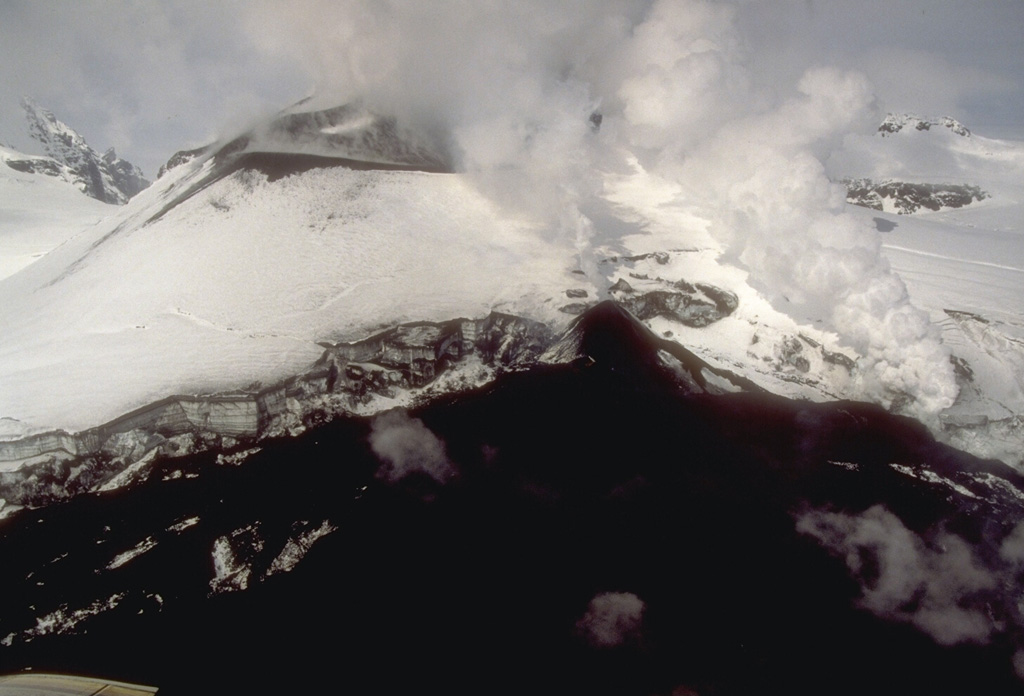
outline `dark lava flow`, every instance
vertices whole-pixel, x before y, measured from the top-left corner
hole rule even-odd
[[[392,484],[375,477],[379,464],[368,443],[370,420],[340,418],[291,439],[269,440],[240,466],[218,465],[214,453],[157,462],[147,482],[128,490],[82,496],[38,511],[25,511],[0,525],[0,637],[16,634],[0,651],[0,670],[70,671],[152,684],[163,694],[332,690],[341,693],[510,693],[709,694],[1020,693],[1021,683],[1012,672],[1013,640],[999,633],[990,645],[941,646],[911,626],[876,617],[855,605],[861,591],[842,561],[796,530],[795,517],[811,507],[856,513],[881,503],[917,532],[943,524],[983,549],[997,542],[1013,523],[996,503],[962,504],[936,487],[900,474],[889,464],[928,465],[937,472],[992,472],[1022,487],[1012,470],[939,446],[920,425],[860,403],[812,404],[763,395],[691,396],[660,376],[654,349],[617,314],[589,318],[583,348],[591,361],[508,374],[480,391],[445,398],[413,413],[443,442],[458,474],[444,485],[418,473]],[[645,604],[641,630],[617,647],[592,647],[576,628],[592,597],[603,592],[629,592]],[[213,541],[247,527],[249,589],[211,595]],[[298,524],[325,521],[334,526],[292,571],[261,578]],[[80,621],[72,635],[40,635],[27,642],[22,632],[62,604],[70,611],[119,595],[115,608]],[[150,536],[157,545],[119,568],[107,569],[113,558]]]

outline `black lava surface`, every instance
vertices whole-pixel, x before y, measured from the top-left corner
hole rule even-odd
[[[616,331],[591,333],[596,363],[509,374],[480,391],[449,398],[412,413],[443,441],[458,475],[443,484],[415,474],[393,484],[376,477],[379,462],[368,444],[369,419],[336,419],[295,438],[269,441],[240,466],[218,465],[212,453],[157,462],[147,482],[127,490],[87,495],[37,511],[25,511],[0,525],[0,637],[25,630],[58,605],[77,608],[122,592],[119,606],[79,623],[74,634],[16,638],[0,650],[0,670],[70,671],[158,685],[161,694],[306,692],[355,693],[799,694],[1020,693],[1009,642],[944,647],[908,625],[876,617],[855,605],[861,591],[843,562],[795,529],[795,516],[812,507],[858,513],[880,502],[916,531],[947,523],[965,538],[982,540],[992,527],[1007,524],[992,505],[965,506],[890,468],[889,463],[931,464],[939,471],[992,471],[1011,479],[1013,472],[937,445],[921,426],[864,404],[807,404],[764,395],[688,396],[658,379],[641,344],[617,343]],[[617,648],[592,648],[575,627],[593,596],[605,592],[632,592],[646,604],[641,632]],[[247,591],[211,594],[213,540],[253,525],[263,547],[252,555],[253,578]],[[335,526],[292,571],[258,579],[300,521]],[[151,535],[158,545],[119,568],[105,569],[111,558]],[[195,515],[201,521],[179,532],[169,527]],[[857,463],[856,471],[829,461]]]

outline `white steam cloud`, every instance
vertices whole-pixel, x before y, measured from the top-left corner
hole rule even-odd
[[[609,592],[596,595],[590,602],[586,612],[576,625],[578,633],[595,648],[613,648],[639,638],[645,606],[644,602],[636,594],[624,592]]]
[[[981,558],[964,539],[942,530],[921,536],[908,529],[899,518],[881,506],[875,506],[858,515],[824,511],[810,511],[797,518],[797,530],[816,539],[831,552],[842,558],[862,587],[861,606],[884,618],[912,624],[941,644],[986,643],[997,633],[1005,633],[1020,646],[1024,629],[1024,606],[1020,604],[1019,581],[1024,565],[1024,523],[1019,524],[990,555]],[[1024,649],[1020,649],[1013,668],[1024,678]]]
[[[441,484],[455,475],[455,468],[448,458],[444,442],[426,427],[422,420],[410,417],[406,411],[397,409],[382,414],[373,420],[369,441],[372,450],[382,463],[377,475],[389,482],[396,482],[413,473],[426,474]]]
[[[331,101],[358,100],[432,136],[458,166],[495,200],[534,216],[550,234],[578,247],[582,270],[591,271],[589,244],[604,233],[583,212],[589,199],[600,194],[603,172],[627,170],[634,163],[682,185],[688,207],[700,211],[730,257],[751,270],[750,280],[781,310],[831,328],[863,357],[856,380],[862,396],[888,405],[897,400],[911,413],[926,419],[952,404],[957,392],[951,364],[926,315],[911,307],[905,287],[881,256],[877,231],[844,212],[844,188],[828,181],[822,162],[844,133],[869,125],[875,116],[871,84],[861,74],[810,65],[796,85],[757,84],[754,56],[737,20],[746,4],[692,0],[647,0],[491,3],[334,0],[315,5],[316,11],[280,16],[273,2],[254,14],[251,31],[271,50],[305,62],[320,78],[320,93]],[[589,119],[596,111],[603,117],[599,131]]]
[[[896,396],[910,396],[909,412],[926,419],[952,404],[958,392],[949,357],[927,315],[911,306],[905,285],[881,255],[879,235],[845,211],[845,189],[827,179],[819,152],[827,152],[827,144],[870,114],[871,88],[862,75],[825,68],[809,69],[797,85],[799,94],[770,110],[736,119],[723,126],[678,165],[678,176],[703,203],[714,232],[752,273],[752,281],[780,308],[805,320],[825,322],[864,357],[857,375],[861,394],[889,405]]]

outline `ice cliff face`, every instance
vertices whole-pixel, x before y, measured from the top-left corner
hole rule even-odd
[[[21,103],[25,111],[31,137],[41,144],[44,151],[56,164],[42,169],[38,172],[53,175],[60,174],[73,183],[84,193],[105,203],[122,204],[149,185],[141,170],[129,162],[118,157],[112,147],[100,156],[80,134],[55,117],[52,112],[41,107],[26,97]]]
[[[722,262],[722,246],[693,219],[678,217],[647,199],[659,182],[639,169],[626,176],[608,175],[604,197],[587,202],[601,224],[588,244],[497,207],[460,174],[443,172],[443,160],[395,125],[356,106],[304,112],[295,107],[241,136],[212,147],[175,154],[160,181],[102,223],[75,238],[3,288],[0,323],[16,329],[2,349],[2,414],[24,422],[24,438],[0,442],[0,495],[12,505],[35,505],[95,488],[150,453],[169,456],[292,432],[344,413],[364,415],[483,385],[501,372],[546,363],[587,363],[595,352],[576,350],[573,337],[552,343],[553,337],[609,300],[638,319],[661,342],[655,366],[683,385],[703,392],[764,391],[812,401],[861,397],[872,362],[833,333],[769,304],[741,270]],[[970,429],[969,449],[1019,462],[1012,446],[980,450],[985,438],[973,429],[1017,417],[1016,401],[1000,397],[1004,411],[964,405],[941,426]],[[974,371],[971,394],[987,393],[998,380],[981,370],[982,349],[968,355],[957,341],[949,370]],[[953,140],[975,148],[986,140],[914,134],[899,138],[863,137],[883,150]],[[907,413],[914,393],[887,381],[879,399],[894,411]],[[1016,443],[1022,430],[1012,422],[1005,442]],[[938,310],[967,306],[962,299],[935,304]],[[27,348],[19,336],[42,335]],[[693,367],[690,352],[709,366]],[[83,476],[82,460],[95,475]]]
[[[493,313],[481,319],[407,323],[352,343],[324,344],[324,354],[308,371],[271,386],[258,385],[232,394],[166,397],[98,427],[73,434],[56,430],[13,440],[0,440],[0,497],[10,505],[35,507],[109,485],[116,477],[130,483],[132,465],[151,461],[154,456],[179,457],[210,448],[226,448],[283,434],[299,434],[307,428],[343,415],[372,413],[398,405],[428,402],[442,395],[456,394],[487,384],[502,372],[524,370],[541,365],[570,364],[582,366],[629,363],[624,354],[636,354],[631,369],[656,375],[692,394],[762,391],[752,383],[726,370],[716,369],[677,344],[657,337],[620,305],[606,300],[581,315],[559,337],[543,324],[513,315]]]

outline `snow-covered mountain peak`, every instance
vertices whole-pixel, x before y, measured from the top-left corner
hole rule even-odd
[[[149,185],[140,169],[126,160],[118,158],[112,147],[102,157],[88,144],[83,136],[60,120],[49,110],[42,107],[30,98],[23,97],[22,104],[28,123],[29,135],[40,144],[46,155],[69,170],[73,182],[82,192],[105,203],[122,204]]]
[[[889,113],[878,127],[878,133],[883,137],[911,129],[919,131],[929,131],[934,127],[945,127],[958,136],[971,137],[971,131],[956,119],[946,116],[935,118],[925,118],[911,114],[903,114]]]
[[[42,107],[29,97],[23,97],[21,102],[28,122],[29,132],[33,139],[40,143],[47,155],[61,162],[65,162],[79,152],[84,151],[95,153],[82,136],[54,116],[53,112]]]
[[[916,116],[890,114],[874,134],[849,134],[844,139],[842,147],[832,152],[825,165],[832,180],[853,181],[855,190],[871,189],[870,200],[855,192],[851,201],[893,213],[938,212],[943,213],[967,206],[974,208],[983,202],[983,207],[1003,206],[1024,200],[1020,182],[1024,180],[1024,142],[993,139],[971,132],[953,118],[924,119]],[[905,187],[909,185],[926,188],[913,191],[882,190],[878,187]]]

